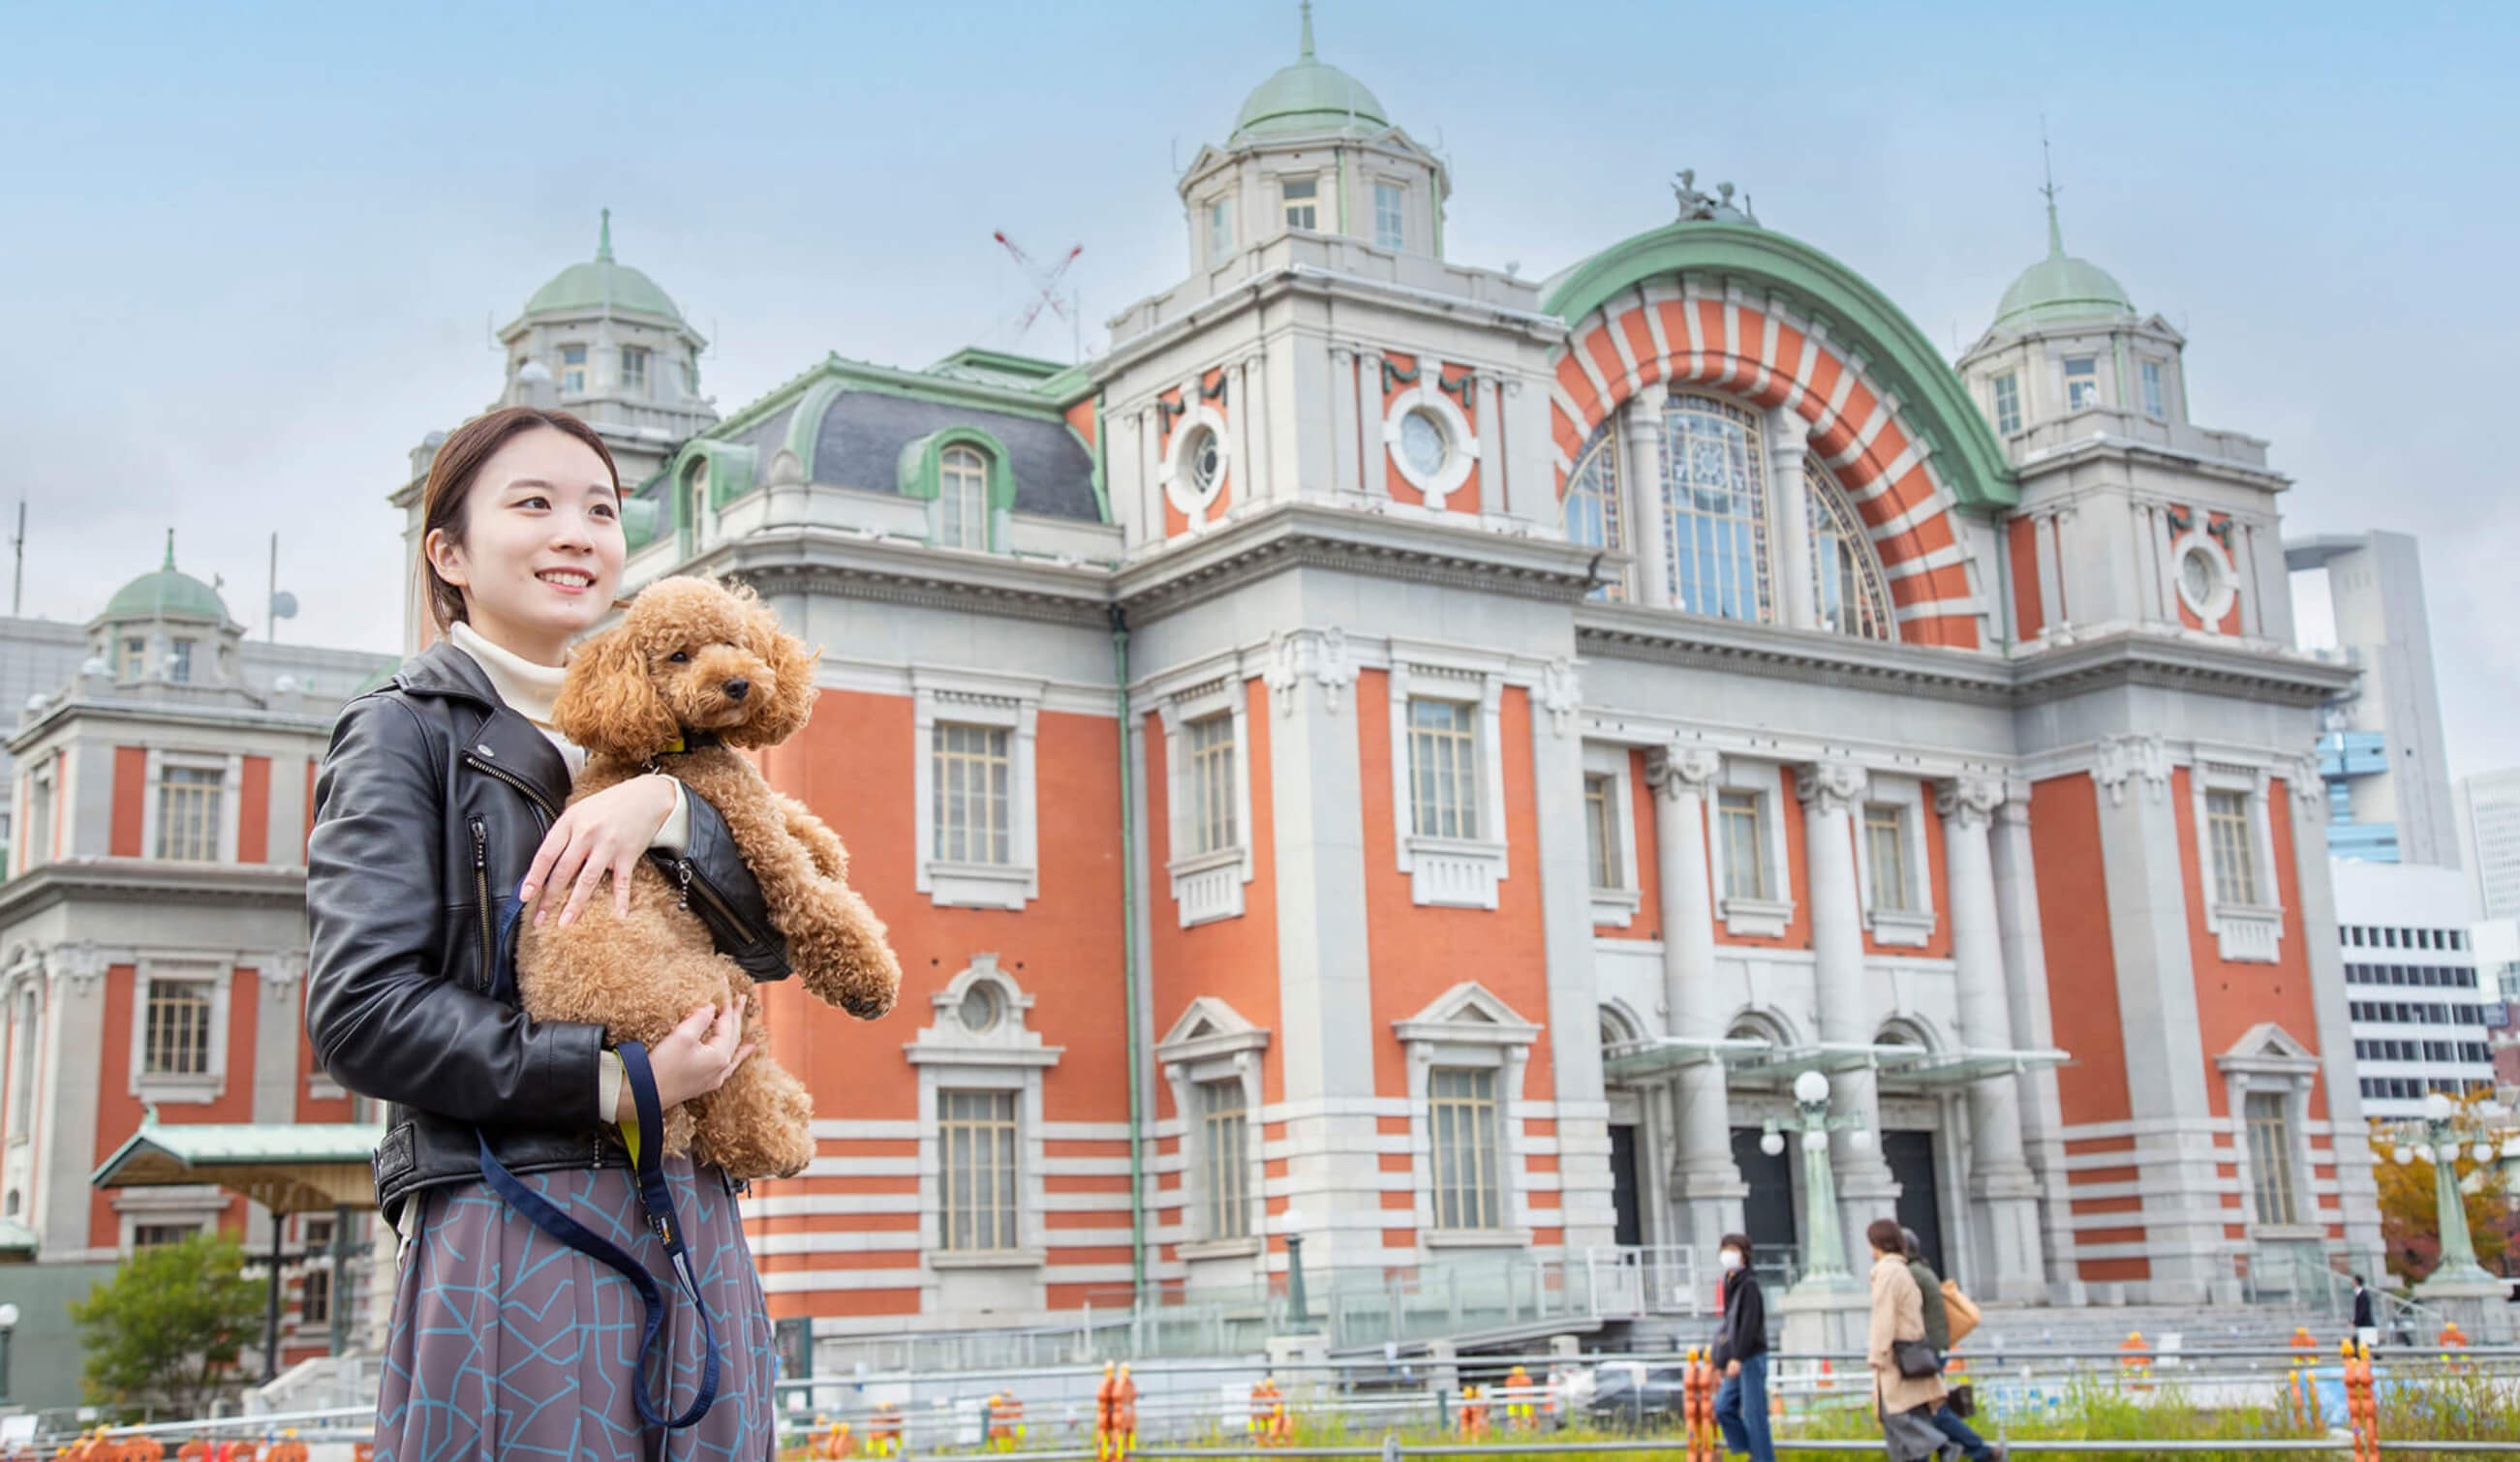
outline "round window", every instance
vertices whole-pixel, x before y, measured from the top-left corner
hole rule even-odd
[[[958,1017],[971,1034],[984,1034],[993,1029],[1001,1017],[1003,1005],[1002,997],[995,986],[983,983],[971,985],[959,1004]]]
[[[1216,491],[1222,474],[1222,453],[1220,441],[1215,430],[1200,426],[1189,447],[1188,462],[1193,486],[1198,496],[1205,497]]]
[[[1401,452],[1408,465],[1421,476],[1432,477],[1444,467],[1450,452],[1448,433],[1441,421],[1429,411],[1413,410],[1402,419],[1400,433]]]
[[[2190,606],[2201,612],[2216,597],[2221,577],[2221,566],[2210,550],[2198,545],[2189,549],[2182,557],[2179,570],[2181,590]]]

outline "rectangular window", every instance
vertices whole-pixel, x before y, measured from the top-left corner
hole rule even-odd
[[[210,768],[163,766],[158,784],[157,858],[169,861],[207,862],[217,859],[221,838],[221,801],[224,779],[223,771]]]
[[[2069,412],[2098,406],[2096,357],[2079,357],[2065,360],[2063,369],[2067,391]]]
[[[562,372],[561,377],[561,389],[567,394],[583,394],[587,387],[587,371],[588,347],[582,344],[565,344],[561,347]]]
[[[319,1263],[302,1274],[300,1304],[300,1321],[306,1325],[329,1325],[331,1318],[331,1270],[329,1265]]]
[[[1290,229],[1317,230],[1318,178],[1287,178],[1282,181],[1281,190],[1285,225]]]
[[[1414,697],[1410,702],[1409,744],[1414,826],[1418,835],[1471,840],[1480,836],[1476,790],[1477,770],[1473,720],[1476,709],[1471,703]]]
[[[180,638],[172,641],[172,653],[170,657],[169,680],[178,684],[190,684],[193,674],[193,652],[197,642],[188,638]]]
[[[2000,434],[2008,435],[2021,430],[2022,421],[2017,377],[2010,372],[1995,377],[1992,384],[1997,426]]]
[[[2248,794],[2235,791],[2207,791],[2206,811],[2213,863],[2214,893],[2218,904],[2254,907],[2256,899],[2254,856],[2251,842]]]
[[[2158,420],[2166,418],[2162,366],[2159,362],[2145,361],[2140,364],[2140,379],[2143,408],[2146,415]]]
[[[1240,1238],[1249,1233],[1248,1189],[1247,1111],[1243,1084],[1238,1078],[1198,1083],[1202,1138],[1201,1157],[1204,1185],[1206,1236],[1211,1239]]]
[[[620,348],[619,359],[621,389],[626,394],[646,394],[648,383],[648,370],[650,351],[645,347],[625,346]]]
[[[201,1232],[199,1224],[173,1223],[143,1223],[134,1226],[133,1245],[135,1250],[178,1244],[193,1238]]]
[[[2244,1106],[2252,1182],[2256,1203],[2256,1221],[2262,1224],[2289,1224],[2297,1221],[2292,1168],[2292,1146],[2283,1093],[2253,1091],[2246,1093]]]
[[[206,1076],[210,1071],[212,986],[206,981],[152,979],[149,983],[145,1014],[143,1073],[150,1076]]]
[[[121,642],[122,652],[118,678],[124,681],[136,681],[145,677],[147,669],[147,642],[145,638],[125,638]]]
[[[1724,896],[1729,899],[1765,900],[1771,898],[1759,795],[1748,791],[1722,790],[1717,802],[1721,841],[1725,858]]]
[[[1614,889],[1623,887],[1622,860],[1619,855],[1618,822],[1613,799],[1616,793],[1616,778],[1607,775],[1588,775],[1584,779],[1591,886],[1596,889]]]
[[[1403,188],[1398,184],[1378,181],[1373,185],[1374,236],[1376,245],[1396,250],[1404,247],[1403,200],[1405,196]]]
[[[56,797],[54,773],[48,768],[29,778],[29,802],[25,821],[27,830],[24,866],[31,866],[49,862],[53,852],[53,821]]]
[[[1496,1077],[1494,1069],[1434,1068],[1429,1072],[1429,1107],[1436,1227],[1444,1229],[1495,1229],[1502,1226]]]
[[[938,1090],[942,1176],[941,1244],[946,1250],[960,1252],[1009,1250],[1019,1247],[1016,1221],[1015,1093],[1011,1091]]]
[[[1192,777],[1193,853],[1208,854],[1238,847],[1235,722],[1229,713],[1191,722],[1187,728]]]
[[[1011,731],[1006,728],[938,722],[931,732],[933,857],[943,863],[1011,864]]]
[[[1896,804],[1867,803],[1864,813],[1865,839],[1869,872],[1871,907],[1877,910],[1906,911],[1912,908],[1911,883],[1905,860],[1904,809]]]
[[[1232,203],[1229,198],[1219,198],[1209,203],[1207,208],[1208,255],[1211,264],[1220,262],[1233,252],[1235,244],[1232,217]]]

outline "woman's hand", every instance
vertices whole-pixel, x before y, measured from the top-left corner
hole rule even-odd
[[[715,1091],[755,1049],[750,1043],[740,1044],[746,1009],[733,999],[731,991],[725,1003],[698,1006],[673,1032],[648,1049],[650,1065],[655,1083],[660,1110],[666,1112],[697,1096]],[[635,1095],[625,1082],[612,1119],[617,1122],[634,1121],[637,1114]]]
[[[519,901],[530,905],[545,888],[568,885],[568,896],[558,919],[563,927],[575,921],[607,872],[611,875],[617,915],[627,915],[631,877],[637,864],[676,807],[682,792],[673,777],[649,774],[617,784],[567,807],[547,832],[518,890]],[[552,911],[547,904],[535,910],[533,921],[539,927]]]

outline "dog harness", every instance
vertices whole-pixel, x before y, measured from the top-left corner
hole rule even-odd
[[[630,1145],[644,1217],[664,1248],[669,1263],[699,1320],[704,1344],[704,1364],[695,1401],[682,1415],[668,1420],[650,1396],[644,1375],[633,1378],[632,1396],[643,1423],[668,1431],[694,1426],[707,1414],[718,1394],[721,1360],[718,1341],[686,1246],[673,1196],[662,1170],[663,1130],[661,1108],[646,1046],[633,1041],[616,1046],[637,1110],[637,1133]],[[638,1353],[643,1372],[650,1351],[662,1332],[667,1301],[647,1266],[521,1182],[499,1162],[478,1132],[480,1173],[487,1185],[545,1233],[619,1272],[640,1293],[647,1313]],[[665,1403],[670,1405],[670,1372]]]

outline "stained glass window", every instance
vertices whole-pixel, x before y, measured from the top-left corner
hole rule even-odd
[[[1759,622],[1773,618],[1764,449],[1757,420],[1746,411],[1704,397],[1675,394],[1665,408],[1666,442],[1663,490],[1675,607],[1691,612]]]
[[[1878,641],[1897,638],[1885,573],[1859,515],[1838,487],[1816,465],[1805,463],[1805,492],[1813,553],[1813,580],[1818,624],[1832,631]]]

